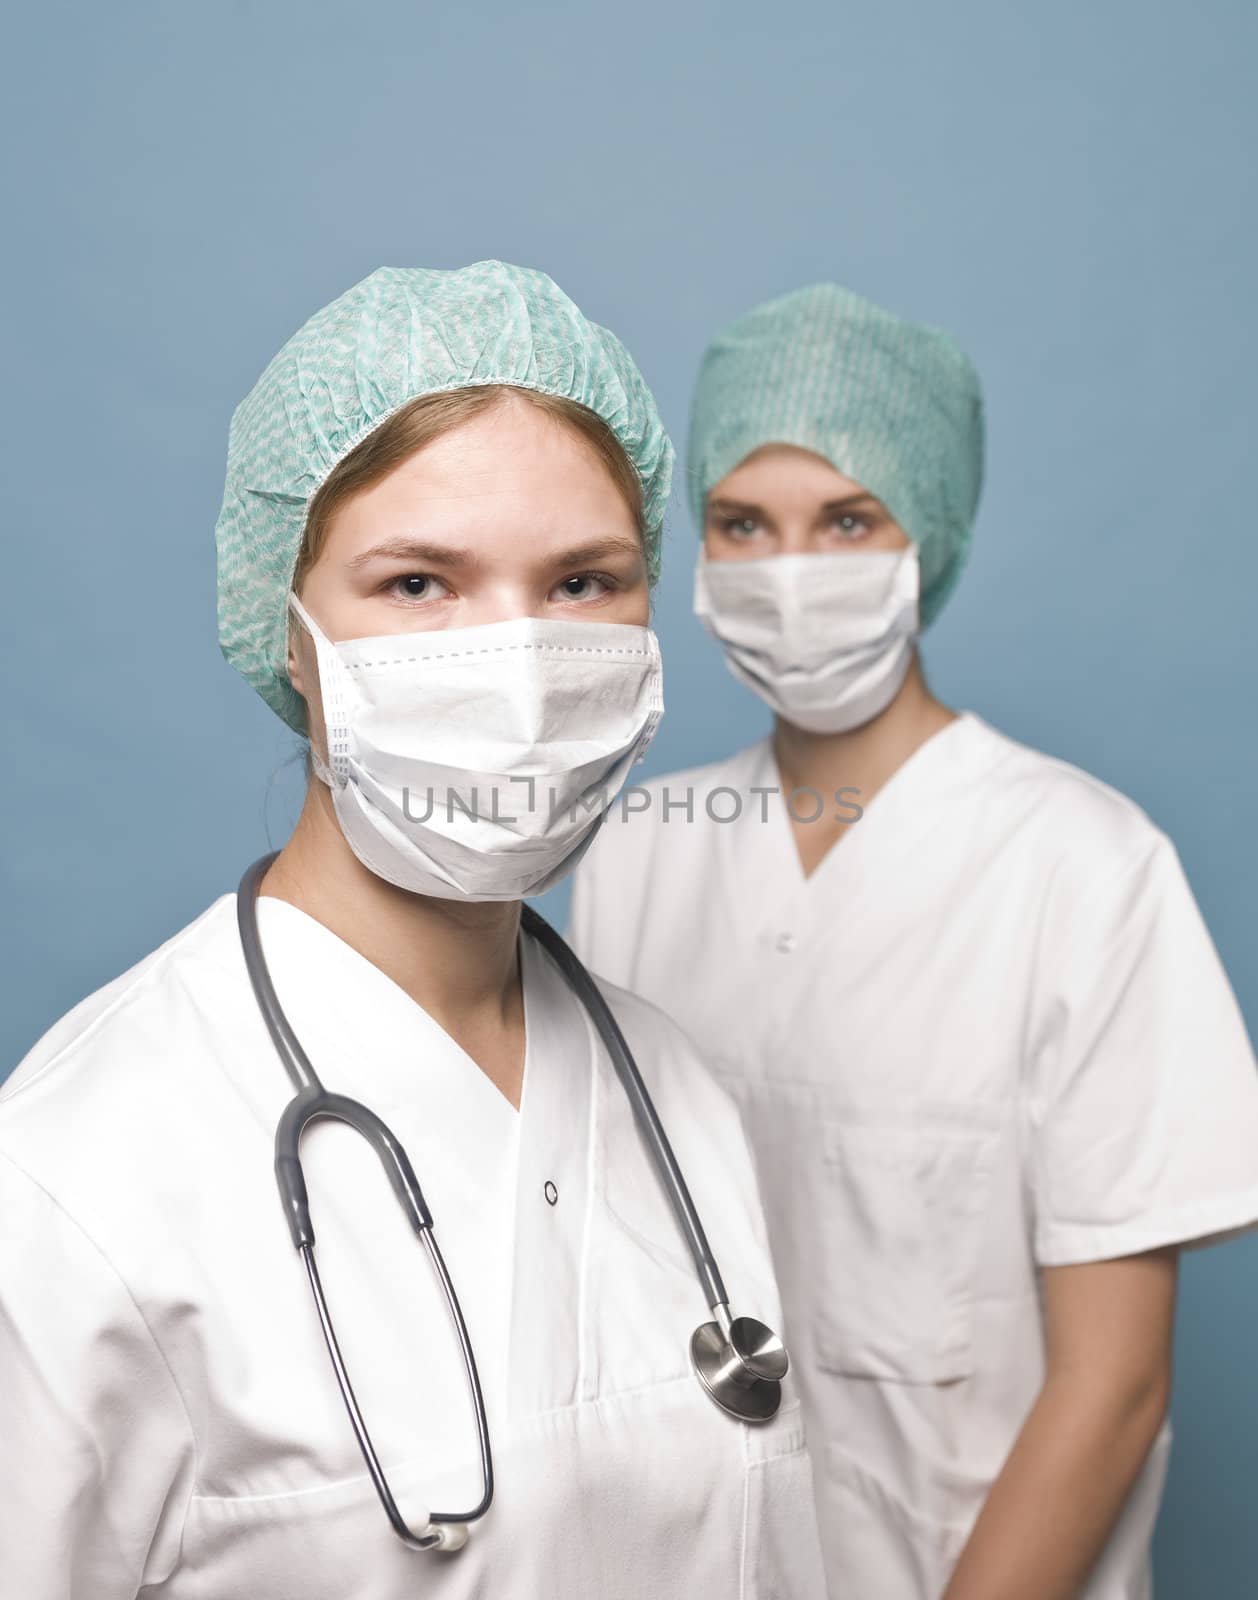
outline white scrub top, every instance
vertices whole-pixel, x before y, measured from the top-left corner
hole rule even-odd
[[[577,875],[573,941],[591,968],[669,1010],[740,1099],[757,1161],[812,1451],[830,1592],[837,1599],[936,1600],[1044,1378],[1044,1351],[1036,1268],[1111,1258],[1177,1242],[1199,1242],[1258,1220],[1258,1078],[1242,1019],[1170,844],[1132,803],[1072,767],[1021,747],[967,714],[926,742],[890,781],[809,878],[803,877],[782,798],[753,793],[780,783],[767,740],[722,763],[652,782],[650,807],[628,817],[616,806]],[[1148,1550],[1170,1446],[1164,1430],[1086,1591],[1087,1600],[1135,1600],[1150,1593]],[[744,798],[737,821],[713,822],[705,797],[722,788]],[[729,817],[736,802],[722,791],[710,812]],[[817,802],[798,794],[794,812],[811,816]]]
[[[516,1113],[469,1057],[400,988],[316,921],[272,897],[259,901],[261,933],[280,999],[325,1084],[366,1102],[408,1146],[480,1360],[498,1478],[495,1503],[458,1554],[412,1552],[393,1535],[366,1474],[330,1367],[302,1265],[291,1244],[272,1174],[274,1126],[292,1091],[251,997],[229,896],[137,967],[68,1014],[0,1091],[0,1593],[26,1600],[227,1600],[356,1600],[730,1596],[814,1600],[825,1592],[798,1401],[789,1383],[776,1421],[748,1427],[719,1412],[688,1369],[688,1338],[707,1313],[692,1264],[593,1026],[544,951],[522,940],[527,1049],[522,1108]],[[440,1290],[371,1150],[343,1125],[318,1122],[303,1141],[321,1271],[358,1399],[405,1512],[468,1508],[480,1494],[475,1434],[463,1371]],[[651,1007],[611,990],[608,996],[654,1095],[726,1276],[735,1309],[776,1323],[780,1310],[739,1116],[672,1025]]]

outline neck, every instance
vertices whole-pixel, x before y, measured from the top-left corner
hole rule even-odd
[[[922,744],[955,719],[957,714],[933,696],[927,685],[916,651],[905,681],[888,707],[870,722],[844,733],[817,734],[777,718],[773,735],[773,752],[785,790],[810,787],[828,795],[843,787],[860,791],[852,797],[863,808]]]
[[[264,879],[261,892],[292,904],[328,928],[410,995],[485,1071],[513,1104],[519,1105],[523,1065],[523,1010],[517,955],[520,902],[463,902],[413,894],[390,884],[366,868],[351,851],[338,824],[328,789],[312,776],[296,828]]]

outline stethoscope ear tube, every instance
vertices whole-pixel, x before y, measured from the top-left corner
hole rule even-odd
[[[279,852],[272,852],[256,860],[245,872],[237,891],[237,922],[247,973],[262,1017],[278,1054],[296,1090],[300,1091],[310,1087],[322,1088],[320,1081],[278,1000],[262,948],[257,916],[256,902],[261,883]]]
[[[405,1149],[382,1120],[366,1106],[347,1097],[330,1092],[317,1083],[300,1090],[285,1108],[277,1127],[275,1139],[275,1172],[296,1249],[315,1242],[300,1154],[300,1139],[309,1123],[322,1117],[343,1122],[359,1133],[374,1150],[396,1196],[417,1236],[432,1228],[433,1219]]]
[[[471,1340],[454,1287],[434,1233],[433,1218],[405,1148],[383,1121],[362,1103],[325,1089],[282,1009],[267,967],[258,925],[256,899],[262,880],[274,857],[261,858],[245,873],[238,890],[237,915],[247,972],[267,1029],[297,1091],[282,1113],[276,1128],[274,1169],[290,1236],[305,1266],[329,1357],[363,1460],[394,1532],[412,1549],[456,1551],[466,1540],[466,1525],[486,1514],[494,1495],[493,1462],[485,1404]],[[310,1123],[323,1117],[353,1127],[376,1152],[394,1193],[423,1246],[440,1283],[457,1334],[475,1415],[481,1464],[482,1496],[472,1510],[457,1513],[429,1512],[424,1528],[410,1529],[392,1493],[369,1432],[342,1355],[316,1262],[315,1235],[300,1153],[301,1137]]]

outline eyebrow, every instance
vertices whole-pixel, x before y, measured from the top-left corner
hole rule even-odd
[[[847,512],[863,506],[870,506],[882,509],[882,503],[872,494],[865,490],[857,494],[825,502],[822,509],[828,512]]]
[[[431,544],[417,539],[401,538],[382,542],[345,561],[346,569],[357,570],[377,560],[404,560],[448,567],[476,567],[481,560],[473,549]]]
[[[409,537],[384,541],[348,559],[344,565],[350,570],[357,570],[379,560],[410,561],[438,567],[472,569],[484,564],[483,556],[470,547],[455,547],[433,544]],[[640,541],[622,536],[610,536],[560,552],[551,563],[557,567],[580,567],[617,555],[643,556]]]
[[[764,508],[755,502],[734,500],[722,497],[711,497],[708,502],[707,509],[709,513],[737,516],[764,515]],[[867,490],[859,493],[824,502],[820,510],[826,512],[846,512],[865,505],[881,507],[881,502]]]
[[[639,539],[620,536],[609,536],[581,546],[574,547],[560,553],[554,560],[554,566],[573,566],[578,567],[592,564],[609,557],[628,555],[639,558],[643,556],[643,548]]]

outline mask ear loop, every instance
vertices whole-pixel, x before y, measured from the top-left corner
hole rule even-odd
[[[643,761],[658,729],[664,713],[662,660],[658,639],[652,630],[647,630],[651,660],[651,702],[646,720],[638,741],[631,765],[637,765]]]
[[[921,617],[920,613],[921,585],[920,551],[916,543],[911,543],[902,554],[902,560],[896,574],[896,590],[903,608],[900,626],[905,636],[915,640],[921,632]]]
[[[315,774],[331,788],[343,787],[349,779],[350,741],[348,706],[351,693],[349,676],[335,648],[293,592],[288,597],[288,606],[315,644],[328,756],[328,762],[324,761],[312,744],[310,753]]]

